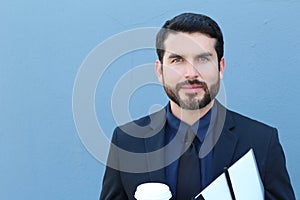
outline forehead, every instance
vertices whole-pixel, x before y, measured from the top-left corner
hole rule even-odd
[[[190,33],[192,34],[179,32],[177,33],[170,33],[167,37],[164,43],[165,51],[166,55],[168,53],[175,53],[179,55],[194,54],[198,54],[204,52],[209,52],[216,55],[215,48],[216,39],[210,37],[205,34],[199,33]]]

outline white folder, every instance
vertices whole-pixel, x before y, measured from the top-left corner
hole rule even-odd
[[[215,180],[200,193],[205,200],[214,200],[218,199],[227,200],[233,200],[229,184],[231,184],[235,198],[237,200],[264,200],[264,189],[257,166],[253,150],[251,148],[247,153],[229,168],[228,171],[230,181],[229,183],[227,178],[226,180],[226,176],[224,172]]]

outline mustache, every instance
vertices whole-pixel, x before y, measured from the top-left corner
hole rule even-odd
[[[197,80],[199,79],[194,79],[192,80],[188,80],[181,82],[176,85],[176,88],[179,89],[183,86],[188,85],[197,85],[201,87],[206,89],[207,88],[207,84],[205,82],[201,81]]]

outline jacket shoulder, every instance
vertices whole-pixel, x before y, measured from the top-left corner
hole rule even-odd
[[[136,131],[136,128],[147,127],[154,129],[156,129],[160,127],[165,124],[166,120],[166,109],[164,108],[160,110],[150,114],[126,123],[117,127],[116,129],[128,130],[132,130]]]
[[[272,130],[277,129],[265,123],[238,113],[231,110],[227,110],[227,116],[233,120],[234,124],[238,127],[240,127],[244,129],[253,130],[258,130],[256,131],[263,130]]]
[[[144,151],[144,145],[145,139],[149,140],[158,138],[162,135],[156,133],[162,133],[162,131],[165,126],[166,117],[165,112],[165,108],[158,111],[151,114],[132,121],[122,125],[115,128],[113,135],[112,142],[123,148],[127,150],[136,151]],[[138,150],[140,146],[141,150]]]

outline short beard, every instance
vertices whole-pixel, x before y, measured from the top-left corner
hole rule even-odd
[[[205,107],[217,96],[220,86],[220,79],[218,76],[218,79],[216,83],[212,85],[209,90],[207,84],[196,79],[192,80],[188,80],[177,84],[175,88],[170,87],[169,85],[165,84],[164,79],[163,77],[163,81],[164,89],[169,98],[174,102],[180,107],[183,109],[192,110],[197,110]],[[198,93],[187,95],[187,100],[182,100],[184,99],[180,98],[179,91],[183,85],[194,85],[192,84],[200,85],[204,91],[204,95],[203,98],[199,99],[196,98],[197,94]]]

